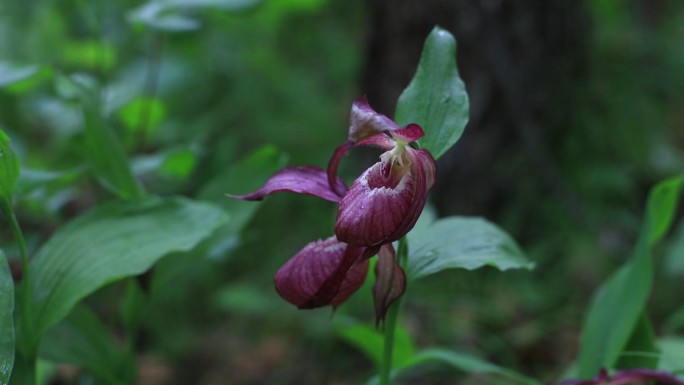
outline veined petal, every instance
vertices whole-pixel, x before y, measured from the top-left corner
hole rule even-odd
[[[362,174],[352,185],[340,203],[335,230],[336,235],[340,241],[360,246],[373,246],[397,240],[401,235],[395,238],[394,235],[406,220],[406,216],[410,215],[415,197],[416,188],[414,179],[411,172],[407,170],[401,173],[394,173],[388,177],[383,175],[383,162],[378,162]]]
[[[333,178],[333,183],[334,189],[329,186],[328,175],[326,171],[317,167],[311,166],[304,166],[302,167],[288,167],[279,171],[266,181],[264,185],[256,191],[252,193],[243,195],[234,195],[228,194],[229,197],[244,200],[261,200],[265,197],[272,194],[282,192],[291,192],[316,196],[323,199],[334,202],[339,202],[347,189],[343,181],[339,178]]]
[[[433,157],[430,152],[424,149],[420,149],[418,150],[410,150],[413,151],[409,154],[414,157],[414,163],[419,163],[422,167],[425,174],[426,180],[426,188],[428,192],[433,186],[436,179],[436,172],[437,168],[435,159]]]
[[[329,305],[336,307],[343,302],[363,284],[368,270],[368,260],[361,258],[364,248],[354,247],[340,242],[333,236],[323,241],[319,240],[308,244],[280,268],[275,277],[275,286],[281,297],[300,308],[314,308]]]
[[[392,132],[391,131],[391,135],[394,139],[398,139],[408,143],[415,141],[423,137],[425,134],[422,128],[417,124],[410,124],[405,127]]]
[[[373,287],[373,292],[376,316],[376,324],[380,323],[384,320],[386,312],[391,304],[403,295],[406,285],[406,276],[404,271],[401,266],[397,263],[394,249],[391,242],[382,246],[378,255],[378,261],[375,268],[376,281]]]
[[[413,228],[423,209],[426,203],[428,190],[434,183],[435,178],[436,166],[434,159],[427,150],[417,150],[409,149],[409,155],[412,159],[411,170],[415,188],[412,202],[410,208],[406,214],[404,220],[388,238],[393,241],[398,239],[405,235]]]
[[[348,138],[353,141],[356,142],[366,137],[387,131],[393,131],[399,129],[398,125],[388,117],[373,110],[369,105],[366,97],[361,97],[354,102],[351,110],[349,131]]]
[[[358,146],[369,145],[377,146],[387,150],[392,148],[395,146],[395,142],[387,135],[381,132],[380,134],[372,135],[361,140],[355,143],[351,140],[346,141],[336,148],[336,149],[328,164],[327,172],[328,178],[328,182],[332,190],[333,190],[340,195],[344,195],[346,191],[346,185],[344,191],[338,191],[335,184],[338,179],[337,172],[339,164],[346,154],[353,148]]]

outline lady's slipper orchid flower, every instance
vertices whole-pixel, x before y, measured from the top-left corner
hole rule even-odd
[[[368,269],[368,258],[379,253],[376,269],[377,282],[373,289],[377,319],[382,320],[390,304],[404,293],[405,285],[405,273],[397,263],[392,242],[398,240],[412,229],[424,207],[428,191],[435,182],[436,162],[427,150],[413,148],[410,144],[425,135],[422,128],[414,124],[401,128],[389,118],[372,110],[365,98],[360,98],[352,106],[348,139],[335,150],[326,170],[311,166],[286,168],[276,173],[257,191],[244,195],[228,195],[234,198],[246,200],[260,200],[269,195],[280,192],[291,192],[313,195],[339,204],[334,237],[309,243],[279,270],[275,278],[276,289],[283,298],[301,308],[311,308],[329,305],[338,306],[362,285]],[[338,165],[349,150],[361,145],[373,145],[387,150],[380,157],[380,161],[365,171],[349,188],[337,175]]]

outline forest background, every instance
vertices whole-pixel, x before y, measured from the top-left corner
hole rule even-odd
[[[329,310],[300,311],[282,301],[272,289],[272,276],[280,264],[312,239],[326,237],[336,212],[330,205],[289,195],[258,205],[226,200],[224,193],[247,193],[264,181],[263,158],[278,164],[326,164],[331,150],[346,133],[350,102],[364,94],[376,110],[392,117],[397,98],[413,76],[426,36],[436,24],[456,36],[458,66],[470,99],[470,119],[461,141],[439,160],[439,179],[429,200],[436,214],[483,216],[510,232],[536,266],[533,271],[453,270],[433,276],[408,291],[403,325],[419,346],[445,345],[542,380],[555,382],[576,356],[583,316],[594,291],[631,253],[640,227],[648,190],[657,182],[682,171],[684,158],[684,7],[679,0],[507,1],[214,0],[142,4],[135,1],[34,1],[0,3],[0,124],[21,159],[24,182],[16,208],[31,250],[36,250],[59,226],[110,195],[82,174],[83,153],[80,108],[64,75],[75,75],[107,86],[111,92],[105,106],[109,120],[122,139],[136,174],[150,190],[163,195],[182,194],[222,205],[237,218],[219,247],[166,257],[149,277],[151,295],[138,343],[141,384],[360,384],[373,374],[372,364],[339,329],[347,314],[371,321],[370,286],[332,317]],[[661,336],[683,331],[684,317],[680,293],[684,292],[684,226],[680,224],[657,252],[656,286],[648,306],[654,327]],[[115,333],[124,283],[104,287],[88,300]],[[420,384],[484,384],[502,381],[436,366]],[[17,269],[19,256],[11,232],[1,229],[0,246]],[[347,162],[342,171],[351,176],[378,155],[370,150]],[[63,383],[77,377],[70,366],[54,369]],[[254,169],[234,166],[251,161]]]

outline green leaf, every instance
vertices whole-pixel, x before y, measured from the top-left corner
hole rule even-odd
[[[94,209],[65,225],[38,251],[32,262],[32,303],[34,319],[34,329],[31,334],[35,343],[48,328],[65,317],[79,301],[99,288],[113,281],[143,273],[161,258],[169,253],[188,251],[212,234],[227,219],[222,211],[214,206],[181,198],[156,198],[150,197],[140,201],[111,203]]]
[[[649,195],[644,223],[632,259],[624,265],[601,286],[591,302],[583,328],[580,342],[581,348],[578,361],[578,375],[582,378],[591,378],[603,367],[612,368],[633,334],[639,318],[644,310],[653,280],[653,265],[651,249],[665,234],[672,223],[673,213],[676,208],[680,190],[684,181],[684,175],[661,182],[652,189]]]
[[[115,341],[110,337],[111,333],[91,311],[83,306],[77,306],[67,318],[57,324],[48,331],[41,342],[39,354],[41,358],[57,363],[65,363],[77,365],[89,371],[105,383],[110,384],[126,384],[120,375],[127,363],[125,353],[117,346]]]
[[[469,116],[469,103],[464,84],[459,75],[456,64],[456,42],[453,36],[446,30],[435,27],[426,40],[416,74],[409,85],[403,92],[398,101],[395,121],[401,125],[416,123],[421,125],[425,132],[425,137],[419,141],[421,147],[429,150],[436,160],[457,142],[463,132]]]
[[[9,144],[9,139],[5,133],[0,129],[0,211],[8,215],[11,210],[15,185],[19,175],[19,163],[15,154]]]
[[[241,194],[256,190],[260,186],[273,174],[285,165],[288,158],[276,148],[270,145],[262,147],[242,160],[228,166],[202,187],[198,195],[199,199],[218,204],[231,215],[231,221],[224,226],[214,235],[212,243],[214,247],[210,254],[211,258],[218,259],[225,257],[226,253],[238,245],[237,235],[245,224],[249,221],[260,205],[253,202],[247,202],[226,197],[226,193],[235,194]]]
[[[359,323],[350,319],[337,319],[334,326],[336,334],[342,339],[346,341],[360,350],[379,368],[383,358],[384,340],[384,334],[372,326]],[[411,361],[415,353],[415,348],[407,330],[399,325],[397,325],[395,333],[394,348],[392,360],[392,366],[396,368],[408,365]]]
[[[100,102],[100,97],[97,86],[90,87],[87,83],[87,78],[83,81],[72,76],[72,83],[81,85],[81,98],[83,106],[85,121],[85,141],[86,155],[92,169],[101,183],[107,188],[121,198],[127,200],[140,198],[143,194],[142,188],[134,177],[123,146],[121,142],[104,117]]]
[[[14,311],[14,286],[12,277],[4,253],[0,250],[0,385],[7,385],[13,367],[15,352]]]
[[[408,234],[409,246],[409,259],[407,269],[407,276],[411,279],[417,279],[449,268],[461,268],[472,270],[488,265],[503,270],[514,268],[533,268],[534,264],[527,260],[523,252],[512,238],[498,227],[482,218],[458,217],[448,217],[436,221],[430,225],[418,225]]]
[[[405,374],[409,371],[428,364],[435,363],[445,364],[455,369],[474,374],[495,374],[512,380],[518,383],[529,385],[539,385],[539,382],[514,371],[507,369],[501,367],[483,360],[474,356],[446,349],[429,349],[416,354],[411,361],[402,367],[392,371],[392,379]],[[379,383],[376,377],[367,383],[373,385]]]

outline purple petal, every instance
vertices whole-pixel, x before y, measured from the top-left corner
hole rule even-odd
[[[337,179],[338,181],[337,173],[338,167],[340,162],[353,146],[354,143],[349,139],[342,144],[336,148],[336,149],[328,164],[327,171],[327,175],[328,183],[331,189],[337,193],[338,195],[343,196],[346,192],[346,185],[344,185],[344,190],[337,190],[338,186]]]
[[[373,135],[387,131],[393,131],[400,128],[396,123],[386,116],[378,113],[370,107],[366,98],[362,97],[354,102],[352,106],[350,120],[349,134],[348,138],[355,142],[367,137]]]
[[[390,244],[383,245],[378,255],[378,261],[375,268],[376,280],[373,289],[376,317],[376,324],[381,323],[384,319],[387,311],[392,303],[402,296],[405,291],[406,283],[406,276],[404,271],[400,265],[396,262],[396,255],[393,246]]]
[[[392,149],[396,144],[394,140],[384,133],[373,135],[362,139],[355,144],[354,147],[367,145],[376,146],[382,148],[386,150]]]
[[[334,178],[334,190],[330,187],[326,171],[314,166],[306,166],[302,167],[288,167],[279,171],[266,181],[262,187],[253,193],[242,195],[234,195],[228,194],[229,197],[244,200],[261,200],[265,197],[272,194],[282,192],[291,192],[316,196],[323,199],[334,202],[339,202],[347,188],[343,181],[339,178]]]
[[[427,192],[434,182],[436,169],[436,165],[434,159],[427,150],[412,150],[411,148],[410,153],[412,158],[411,173],[414,177],[415,190],[413,200],[409,211],[404,218],[404,220],[398,227],[395,232],[388,237],[392,241],[397,240],[409,232],[414,226],[425,206],[427,199]]]
[[[275,276],[275,284],[277,292],[286,300],[300,308],[314,308],[328,305],[337,306],[343,302],[357,290],[364,282],[368,268],[368,261],[360,258],[365,248],[354,247],[338,241],[334,236],[322,241],[317,241],[310,243],[282,266]]]
[[[415,141],[423,137],[425,134],[423,130],[419,125],[415,124],[410,124],[405,127],[395,131],[391,132],[391,136],[396,139],[399,139],[407,143]]]
[[[412,154],[414,157],[414,161],[421,165],[425,174],[426,180],[426,190],[429,191],[433,186],[436,179],[436,170],[437,168],[435,159],[432,156],[430,152],[424,149],[418,150],[412,150]]]
[[[392,237],[406,220],[406,216],[410,214],[415,196],[415,183],[412,175],[408,170],[402,171],[393,171],[389,178],[383,174],[383,162],[378,162],[362,174],[353,184],[340,203],[335,230],[336,235],[340,241],[360,246],[374,246],[397,240]]]

